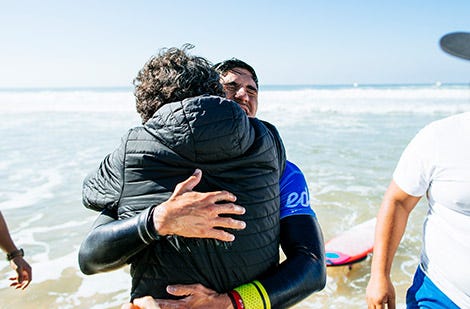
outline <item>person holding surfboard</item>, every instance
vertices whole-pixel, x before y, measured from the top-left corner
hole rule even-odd
[[[291,164],[289,176],[284,181],[284,190],[281,195],[286,207],[284,213],[285,218],[281,219],[281,242],[288,259],[273,274],[253,283],[248,283],[237,294],[249,293],[245,296],[246,301],[253,297],[252,292],[261,286],[265,294],[258,294],[256,301],[261,300],[268,301],[273,307],[292,305],[309,295],[314,291],[322,289],[326,282],[326,273],[324,259],[323,239],[320,227],[312,210],[309,205],[308,192],[304,177],[295,166]],[[132,256],[136,249],[145,244],[134,229],[130,232],[127,219],[116,221],[116,215],[106,211],[100,215],[91,232],[84,241],[80,250],[80,266],[86,269],[87,274],[110,270],[124,265]],[[206,206],[214,202],[209,201],[208,196],[213,196],[217,192],[202,193],[191,191],[201,178],[201,174],[197,173],[180,184],[175,196],[181,198],[176,204],[203,210]],[[251,107],[242,107],[245,112],[255,114],[257,105],[257,81],[256,85],[256,94],[250,96],[243,94],[247,91],[247,86],[238,86],[237,93],[238,101]],[[207,222],[203,222],[202,226],[207,227],[198,234],[191,230],[191,237],[209,237],[226,241],[231,241],[230,234],[209,234],[203,231],[212,230],[217,226],[208,212]],[[208,294],[200,294],[200,289],[194,286],[179,286],[168,289],[176,294],[181,293],[182,289],[187,290],[193,288],[198,294],[194,293],[184,300],[197,298],[209,302]],[[176,217],[171,218],[179,221],[179,225],[192,227],[189,217]],[[230,202],[220,209],[228,214],[240,214],[238,210],[230,210]],[[127,246],[113,247],[113,250],[106,250],[116,242],[122,241],[127,239]],[[151,224],[159,220],[158,212],[154,212],[152,217],[145,221]],[[164,202],[170,208],[175,199]],[[225,196],[222,200],[235,201],[229,196]],[[255,83],[256,75],[250,77],[251,83]],[[232,80],[230,85],[237,88],[237,83]],[[240,228],[240,225],[233,223],[232,228]],[[198,198],[199,204],[194,204],[194,198]],[[285,280],[289,280],[290,284],[285,286]],[[184,199],[184,195],[193,197]],[[227,293],[222,297],[230,297]],[[106,254],[102,254],[104,249]]]
[[[6,222],[0,210],[0,248],[7,253],[7,259],[10,263],[12,269],[16,271],[17,276],[9,279],[12,281],[11,285],[17,289],[25,289],[30,283],[32,279],[32,270],[30,265],[24,259],[24,253],[23,249],[18,249],[15,244],[11,238]]]
[[[367,287],[366,296],[369,308],[395,308],[395,291],[390,276],[393,259],[406,227],[409,215],[423,195],[427,195],[429,209],[423,225],[423,243],[419,265],[414,276],[412,286],[408,289],[406,297],[407,308],[470,308],[470,269],[467,265],[470,257],[470,111],[430,123],[422,129],[411,141],[402,154],[393,175],[393,179],[384,196],[377,218],[374,249],[370,280]],[[443,36],[440,41],[441,48],[448,53],[463,59],[470,60],[470,32],[455,32]]]

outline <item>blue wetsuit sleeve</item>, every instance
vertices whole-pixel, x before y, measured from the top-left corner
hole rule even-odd
[[[310,200],[308,188],[304,175],[296,165],[286,160],[286,166],[280,180],[280,197],[281,201],[280,212],[280,219],[293,215],[311,215],[315,217],[317,216],[310,206]]]

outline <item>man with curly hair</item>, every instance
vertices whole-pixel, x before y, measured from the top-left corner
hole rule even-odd
[[[103,160],[98,169],[85,179],[83,187],[83,203],[88,208],[99,211],[116,221],[109,232],[111,241],[105,242],[91,235],[86,239],[79,253],[80,268],[88,275],[97,271],[89,257],[105,260],[119,252],[120,259],[106,264],[106,271],[118,267],[124,262],[131,262],[132,287],[131,298],[150,295],[156,298],[169,298],[173,296],[166,291],[167,285],[200,283],[217,292],[229,291],[264,274],[275,270],[279,262],[279,180],[285,165],[285,154],[282,142],[275,128],[255,118],[249,118],[236,102],[223,98],[224,93],[218,74],[204,58],[188,55],[186,46],[182,49],[172,48],[163,50],[147,62],[134,81],[137,109],[144,125],[130,129],[123,138],[120,146]],[[199,192],[209,192],[201,202],[204,207],[195,211],[187,207],[181,207],[181,200],[191,200],[193,205],[198,202],[194,194],[184,195],[179,184],[189,177]],[[213,217],[212,234],[200,236],[201,217]],[[99,228],[103,222],[99,218],[93,229]],[[186,218],[194,218],[188,227]],[[235,200],[243,207],[234,204]],[[230,233],[221,229],[230,229]]]

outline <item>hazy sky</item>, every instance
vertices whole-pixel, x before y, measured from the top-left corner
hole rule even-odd
[[[252,64],[258,72],[261,84],[303,84],[398,83],[470,82],[470,62],[449,56],[440,50],[437,42],[443,34],[455,31],[470,31],[470,0],[461,0],[329,1],[302,0],[282,1],[215,1],[194,0],[140,1],[97,0],[61,1],[0,1],[0,88],[23,87],[72,87],[131,86],[133,78],[146,61],[162,47],[180,46],[187,42],[196,46],[191,53],[206,57],[214,63],[235,56]]]

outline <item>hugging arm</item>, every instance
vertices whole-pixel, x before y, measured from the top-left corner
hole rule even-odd
[[[324,254],[324,244],[321,229],[315,217],[311,215],[293,215],[281,219],[281,245],[287,258],[275,271],[258,280],[260,284],[248,283],[241,286],[252,290],[251,296],[241,295],[242,301],[246,307],[254,308],[262,302],[267,302],[264,296],[258,295],[260,286],[264,289],[271,305],[265,308],[286,308],[299,302],[314,292],[323,289],[326,283],[326,268]],[[163,309],[190,306],[196,308],[225,308],[227,303],[230,304],[230,293],[220,294],[199,284],[170,286],[166,289],[170,294],[184,298],[177,300],[156,299],[153,301]],[[255,284],[259,290],[253,293]],[[234,290],[240,291],[239,287]]]
[[[235,289],[248,307],[259,305],[259,302],[269,302],[272,308],[281,308],[294,305],[316,291],[323,289],[326,283],[326,269],[324,253],[324,242],[320,226],[313,211],[310,207],[308,189],[304,176],[294,164],[288,163],[280,182],[281,196],[280,243],[287,258],[273,271],[252,282],[247,283]],[[212,291],[207,292],[204,286],[197,285],[173,285],[168,293],[178,296],[186,296],[186,298],[178,300],[172,300],[169,307],[164,306],[171,301],[165,300],[158,300],[158,304],[164,309],[179,304],[187,302],[200,302],[209,308],[218,308],[214,300],[222,300],[223,295],[227,300],[232,293],[219,294],[215,299]]]
[[[177,185],[171,197],[157,207],[150,207],[136,216],[128,219],[118,220],[117,213],[114,209],[104,209],[95,222],[90,232],[82,243],[79,253],[79,262],[81,270],[86,274],[92,274],[116,269],[126,264],[130,258],[160,236],[173,235],[179,235],[187,237],[212,238],[224,241],[233,241],[233,235],[219,228],[223,227],[233,229],[244,229],[245,222],[220,215],[243,214],[246,210],[242,207],[234,204],[236,197],[227,191],[220,191],[200,193],[192,190],[201,180],[202,174],[200,170],[196,170],[193,175],[183,182]]]
[[[117,220],[117,216],[116,211],[105,209],[98,217],[94,223],[92,229],[82,243],[79,252],[79,263],[81,271],[86,274],[92,274],[109,271],[121,267],[126,264],[131,257],[147,246],[147,244],[153,240],[153,233],[147,229],[147,220],[149,209],[134,217],[123,220]]]
[[[299,302],[311,294],[324,288],[326,281],[326,269],[323,236],[320,225],[313,210],[310,206],[309,192],[305,177],[299,168],[291,162],[287,161],[286,168],[280,180],[281,200],[280,245],[287,259],[278,266],[277,271],[259,280],[266,290],[273,308],[287,307]]]
[[[82,197],[83,205],[90,209],[101,211],[91,230],[82,243],[79,252],[79,266],[83,273],[90,274],[112,270],[122,266],[127,263],[128,259],[145,247],[146,243],[152,242],[153,236],[147,227],[147,219],[150,208],[136,216],[125,220],[118,220],[117,207],[121,195],[124,178],[123,171],[127,136],[123,136],[120,146],[103,160],[97,170],[89,174],[83,182]]]
[[[276,272],[259,280],[265,289],[269,297],[272,308],[282,308],[291,306],[305,298],[312,293],[323,289],[326,283],[326,272],[324,246],[323,237],[320,226],[316,218],[310,215],[293,215],[281,219],[281,246],[287,258],[278,268]]]

